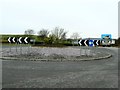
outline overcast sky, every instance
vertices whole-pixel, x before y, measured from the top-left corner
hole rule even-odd
[[[0,29],[2,34],[24,34],[24,31],[28,29],[33,29],[36,33],[41,29],[43,28],[51,30],[58,26],[65,29],[68,33],[67,36],[69,37],[74,32],[78,32],[81,36],[83,38],[91,37],[94,38],[100,38],[101,36],[101,34],[112,34],[113,39],[114,38],[118,38],[118,1],[120,0],[1,0],[0,3],[1,14],[0,15]]]

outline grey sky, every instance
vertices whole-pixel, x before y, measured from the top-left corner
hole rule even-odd
[[[25,30],[30,29],[36,30],[34,31],[37,32],[41,29],[44,28],[51,30],[55,27],[58,26],[65,29],[67,32],[68,30],[68,38],[73,32],[77,32],[80,33],[81,37],[85,38],[90,37],[101,37],[101,34],[112,34],[113,39],[118,37],[118,0],[2,0],[0,1],[1,15],[1,21],[0,23],[1,27],[0,27],[2,35],[3,34],[23,34]]]

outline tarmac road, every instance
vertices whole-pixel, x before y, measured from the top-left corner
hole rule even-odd
[[[2,82],[3,88],[118,88],[118,48],[107,48],[103,47],[105,48],[97,48],[94,50],[105,52],[109,52],[113,57],[107,59],[99,60],[88,61],[70,62],[71,61],[65,62],[49,62],[31,61],[10,61],[8,60],[2,61],[2,71],[3,69],[2,76]]]

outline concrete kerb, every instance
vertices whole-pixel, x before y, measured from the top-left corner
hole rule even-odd
[[[59,62],[64,61],[84,61],[97,60],[106,59],[112,57],[112,55],[110,54],[106,55],[108,56],[98,57],[90,58],[92,57],[88,58],[84,59],[86,58],[82,59],[79,59],[81,58],[77,59],[76,58],[74,59],[67,59],[69,60],[65,59],[32,59],[22,58],[8,57],[0,57],[0,59],[5,60],[13,60],[26,61],[56,61],[54,62],[59,61]]]

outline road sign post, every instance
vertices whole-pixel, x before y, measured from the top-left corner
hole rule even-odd
[[[11,42],[9,43],[10,51],[11,53]]]
[[[15,37],[13,37],[12,42],[15,43],[16,49],[16,54],[17,52],[17,38]]]
[[[81,49],[81,46],[85,46],[85,55],[91,55],[91,52],[90,47],[93,47],[101,45],[100,44],[100,40],[95,40],[87,39],[85,40],[86,39],[80,40],[78,42],[80,46]],[[95,50],[93,49],[92,49],[93,51]]]
[[[10,51],[11,53],[11,37],[8,38],[8,39]]]
[[[22,44],[27,44],[28,49],[27,47],[28,50],[27,53],[28,53],[32,52],[30,50],[31,45],[30,47],[30,42],[34,42],[32,43],[35,44],[35,40],[34,39],[32,40],[31,41],[29,37],[18,37],[20,38],[13,37],[9,37],[8,39],[10,51],[11,53],[11,43],[15,43],[15,47],[17,54],[18,52],[18,48],[21,48],[20,49],[19,51],[21,55],[22,53]],[[18,44],[18,47],[17,46]]]
[[[95,46],[95,42],[94,44],[95,40],[89,40],[89,48],[93,50],[94,53],[94,51],[93,47]],[[91,54],[91,50],[89,50],[89,57]]]
[[[22,40],[21,42],[22,38],[23,37],[19,37],[18,41],[20,45],[20,54],[22,54],[22,46],[21,48]]]
[[[81,55],[81,50],[82,50],[80,45],[80,57]]]
[[[20,48],[20,54],[22,54],[22,49],[21,44],[19,44]]]
[[[28,43],[28,55],[30,52],[30,45]]]
[[[16,44],[16,54],[17,52],[17,42]]]
[[[81,40],[79,41],[78,42],[79,46],[80,44],[80,55],[81,57],[82,50],[81,46],[81,42],[83,40]]]
[[[102,45],[105,46],[110,46],[111,45],[112,35],[110,34],[102,34],[101,37],[102,41]]]

